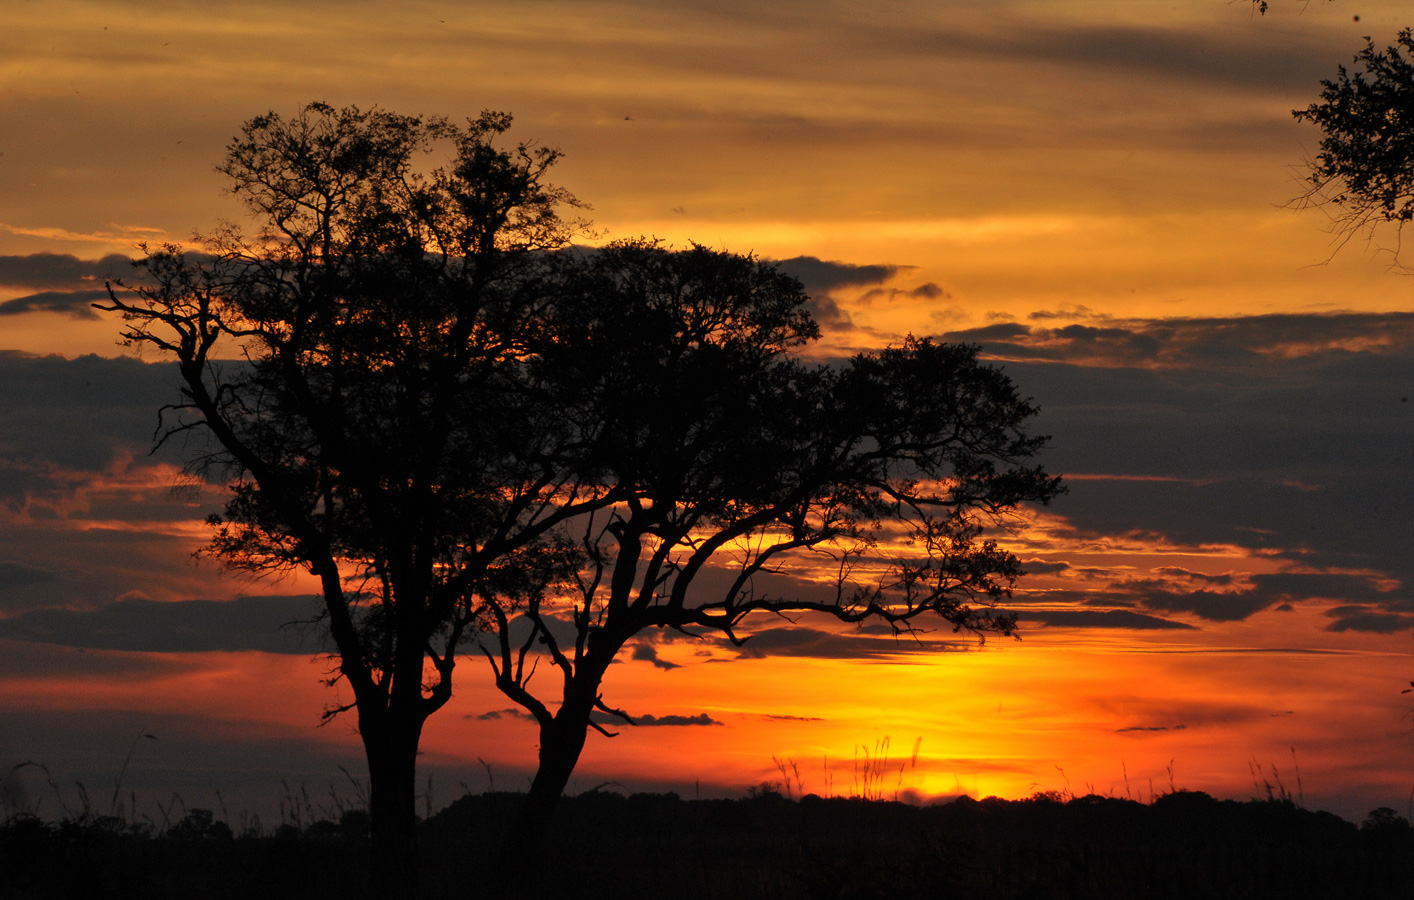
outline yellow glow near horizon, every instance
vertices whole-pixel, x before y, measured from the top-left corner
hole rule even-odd
[[[740,787],[782,777],[773,758],[798,767],[803,791],[848,796],[863,793],[867,779],[855,766],[873,758],[876,789],[926,797],[956,794],[1022,796],[1042,789],[1144,796],[1169,790],[1167,769],[1172,765],[1177,785],[1239,796],[1251,794],[1250,761],[1288,771],[1293,747],[1309,794],[1336,795],[1356,778],[1330,735],[1343,729],[1355,729],[1390,757],[1385,783],[1396,793],[1410,752],[1400,741],[1402,727],[1381,700],[1363,704],[1340,701],[1351,687],[1377,692],[1388,673],[1388,651],[1335,652],[1271,647],[1300,629],[1274,627],[1283,613],[1267,613],[1245,626],[1217,626],[1205,638],[1155,639],[1141,632],[1119,631],[1122,643],[1078,641],[1053,628],[986,650],[861,663],[773,657],[728,664],[696,662],[666,673],[634,661],[613,668],[605,697],[633,713],[709,713],[721,726],[618,728],[616,739],[590,738],[581,777],[706,783]],[[450,717],[429,731],[427,751],[452,759],[470,739],[476,747],[499,746],[501,765],[514,765],[515,747],[533,744],[533,727],[512,721],[477,722],[477,738]],[[1292,682],[1292,659],[1322,660]],[[1242,646],[1255,628],[1269,633],[1263,644]],[[476,689],[475,704],[507,704]],[[914,743],[921,742],[917,764],[911,759]],[[1397,647],[1399,640],[1364,641]]]

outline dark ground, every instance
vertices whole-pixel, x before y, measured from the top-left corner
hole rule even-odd
[[[565,800],[538,864],[506,875],[516,897],[537,898],[1012,898],[1414,898],[1414,829],[1391,810],[1378,810],[1360,827],[1327,813],[1307,811],[1286,800],[1220,802],[1202,793],[1177,791],[1147,804],[1106,797],[963,800],[924,809],[893,802],[808,797],[796,802],[768,792],[743,800],[682,801],[674,795],[585,794]],[[273,834],[238,836],[200,809],[163,835],[110,818],[50,824],[19,817],[0,827],[0,898],[123,898],[360,900],[367,896],[365,819],[359,811],[301,829],[286,824]],[[521,798],[514,794],[489,794],[457,801],[422,825],[427,896],[441,898],[481,896],[498,863],[498,837]]]

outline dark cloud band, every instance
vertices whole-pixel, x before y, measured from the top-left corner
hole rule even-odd
[[[120,600],[88,611],[56,608],[34,609],[0,620],[0,637],[28,642],[104,650],[180,653],[253,650],[271,653],[313,655],[324,651],[322,628],[316,624],[301,628],[299,623],[310,623],[320,611],[316,599],[308,596],[262,596],[220,601],[199,600],[166,602],[137,599]]]
[[[75,291],[45,291],[0,302],[0,316],[6,316],[37,312],[59,313],[80,319],[95,319],[99,317],[92,307],[93,303],[109,299],[106,289],[87,289]]]
[[[127,277],[132,270],[131,260],[125,256],[114,254],[93,260],[83,260],[71,254],[42,253],[0,256],[0,285],[34,291],[77,289],[87,281],[91,288],[95,282],[100,285],[106,280]]]

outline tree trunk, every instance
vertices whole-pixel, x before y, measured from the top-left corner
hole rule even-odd
[[[540,726],[539,765],[524,803],[506,836],[496,873],[496,894],[503,893],[508,889],[523,893],[531,876],[540,869],[539,851],[547,833],[552,816],[582,753],[604,674],[624,642],[599,632],[591,638],[586,656],[578,661],[573,675],[565,682],[562,704],[550,722]]]
[[[416,762],[421,723],[386,715],[372,728],[360,723],[368,763],[370,787],[370,855],[372,895],[380,900],[414,900],[419,897],[416,803]]]
[[[539,765],[511,838],[520,846],[533,852],[544,838],[551,817],[571,777],[585,744],[587,729],[587,718],[582,722],[560,722],[557,717],[556,727],[548,734],[542,733]]]
[[[500,884],[508,889],[522,887],[537,865],[538,852],[547,832],[553,814],[574,770],[585,744],[594,695],[591,690],[588,700],[565,701],[549,728],[541,727],[540,735],[539,766],[519,813],[507,835],[500,856]]]

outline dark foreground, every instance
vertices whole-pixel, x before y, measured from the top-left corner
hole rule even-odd
[[[1179,791],[1146,804],[1111,798],[958,801],[926,809],[888,802],[807,797],[797,803],[770,793],[744,800],[682,801],[675,796],[592,793],[566,799],[538,864],[506,875],[499,896],[538,898],[1054,898],[1414,898],[1414,830],[1391,810],[1377,810],[1360,828],[1328,813],[1306,811],[1287,801],[1219,802],[1202,793]],[[196,810],[162,836],[112,819],[52,824],[21,818],[0,826],[0,898],[141,898],[145,900],[286,897],[357,900],[367,897],[365,820],[360,812],[300,829],[285,825],[274,834],[237,837],[203,810]],[[497,864],[499,836],[520,800],[519,795],[490,794],[463,798],[423,824],[426,893],[438,898],[483,896]]]

